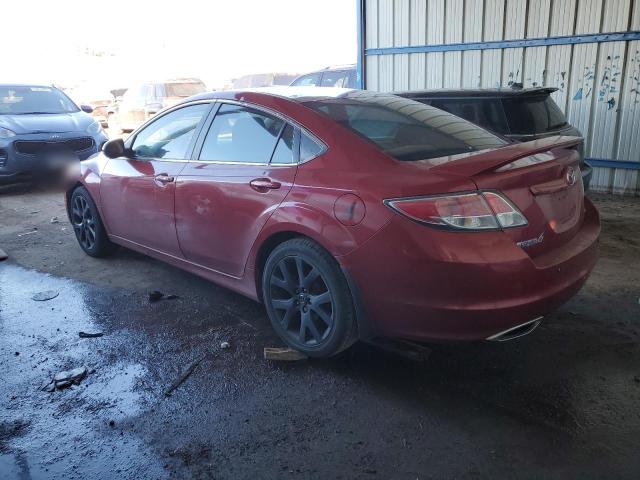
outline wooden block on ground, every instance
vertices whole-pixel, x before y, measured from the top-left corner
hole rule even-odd
[[[302,353],[296,350],[289,348],[282,348],[264,347],[264,357],[266,360],[283,361],[295,361],[307,359],[308,357]]]

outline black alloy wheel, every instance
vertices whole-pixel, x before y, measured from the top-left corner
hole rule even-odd
[[[75,230],[78,241],[84,250],[90,250],[94,248],[96,241],[96,226],[95,219],[87,201],[83,195],[78,195],[74,197],[71,209],[72,224]]]
[[[80,186],[73,190],[69,202],[69,215],[77,240],[84,252],[93,257],[103,257],[108,255],[116,249],[116,245],[110,241],[101,219],[97,208],[91,196],[85,187]]]
[[[320,344],[329,334],[335,323],[334,314],[335,309],[331,293],[319,270],[300,256],[287,256],[278,262],[270,278],[271,290],[271,305],[275,311],[282,326],[293,339],[301,344],[310,346]]]
[[[283,243],[274,250],[267,260],[263,273],[263,297],[272,325],[281,338],[290,346],[310,356],[323,357],[335,354],[351,345],[357,338],[355,319],[350,292],[345,278],[336,261],[327,251],[311,240],[304,238],[297,238]]]

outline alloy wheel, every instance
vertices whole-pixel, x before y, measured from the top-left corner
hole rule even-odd
[[[96,227],[95,218],[87,201],[82,195],[78,195],[73,199],[72,208],[72,223],[79,241],[84,249],[89,250],[95,245],[96,239]]]
[[[335,312],[333,296],[319,269],[300,256],[287,256],[280,260],[274,268],[269,279],[270,287],[270,303],[283,329],[292,342],[306,347],[319,345],[328,337],[334,327],[335,321]]]

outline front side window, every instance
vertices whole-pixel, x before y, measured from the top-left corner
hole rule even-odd
[[[285,124],[283,120],[254,109],[237,105],[223,104],[218,111],[205,138],[199,159],[205,161],[212,161],[267,164],[270,160]],[[284,152],[279,152],[279,156],[284,156]],[[282,161],[278,163],[286,163]]]
[[[300,77],[291,84],[291,86],[317,86],[320,84],[321,74],[319,73],[314,73]]]
[[[209,104],[197,104],[178,109],[164,115],[147,126],[137,134],[132,146],[135,158],[182,159],[188,159],[189,147],[194,137],[198,125],[209,109]]]
[[[493,134],[463,119],[433,107],[408,99],[389,94],[360,91],[351,91],[338,97],[305,102],[306,105],[328,116],[336,122],[376,145],[387,154],[401,161],[411,161],[443,157],[485,149],[504,146],[506,142]]]
[[[56,88],[41,86],[0,86],[0,115],[6,114],[11,115],[42,114],[47,114],[70,113],[79,111],[78,107],[64,94]]]

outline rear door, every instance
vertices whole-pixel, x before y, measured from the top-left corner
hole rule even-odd
[[[194,156],[179,176],[176,197],[176,224],[181,250],[187,260],[229,275],[238,277],[242,275],[249,252],[258,234],[274,210],[283,200],[292,186],[297,169],[299,135],[296,127],[269,112],[249,106],[222,102],[212,121],[199,140]]]

